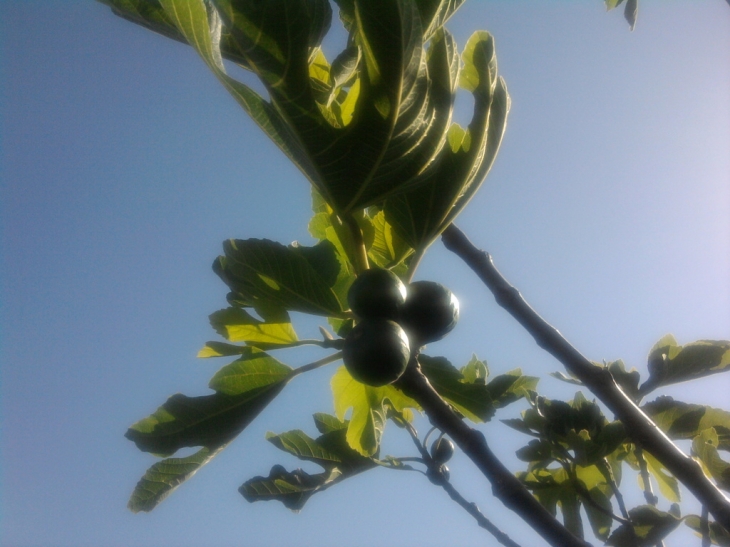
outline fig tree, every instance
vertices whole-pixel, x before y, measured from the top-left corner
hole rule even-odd
[[[380,318],[394,320],[398,319],[400,306],[404,303],[406,296],[406,287],[396,274],[388,270],[376,268],[366,270],[360,273],[349,289],[347,299],[352,312],[359,318]]]
[[[455,295],[448,289],[439,283],[428,281],[417,281],[408,285],[406,301],[401,308],[400,323],[408,335],[412,345],[421,345],[441,339],[456,326],[459,316],[459,302]]]
[[[439,437],[432,445],[431,450],[431,456],[437,464],[443,464],[450,460],[454,453],[455,449],[453,442],[443,437]]]
[[[346,337],[343,348],[343,361],[348,371],[353,378],[364,384],[376,387],[390,384],[399,378],[405,370],[410,357],[410,348],[407,335],[401,327],[393,321],[385,319],[373,319],[365,318],[358,323]]]

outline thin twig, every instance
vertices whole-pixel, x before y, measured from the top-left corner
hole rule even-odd
[[[622,494],[618,488],[613,472],[610,465],[604,457],[597,466],[598,468],[604,476],[616,499],[620,510],[623,516],[626,520],[630,520],[629,514],[626,507]]]
[[[550,544],[556,547],[587,547],[589,544],[574,535],[539,503],[519,480],[503,464],[490,449],[483,434],[467,425],[448,403],[443,400],[420,369],[417,359],[413,358],[402,376],[394,385],[406,394],[417,401],[433,425],[447,434],[474,463],[491,483],[493,494],[518,515]]]
[[[642,480],[644,497],[649,505],[656,506],[658,502],[658,497],[654,494],[646,461],[644,457],[641,447],[637,445],[635,448],[635,453],[640,469],[640,476]]]
[[[449,496],[471,515],[475,518],[479,526],[485,529],[492,534],[499,543],[508,547],[520,547],[520,545],[511,540],[508,535],[503,532],[483,515],[476,504],[472,502],[468,502],[450,483],[443,475],[438,475],[441,477],[440,486],[447,492]],[[394,413],[405,428],[409,433],[418,450],[422,454],[422,458],[399,458],[399,460],[407,460],[411,461],[418,460],[430,467],[436,465],[429,453],[425,444],[420,442],[415,428],[408,422],[404,418],[399,412],[394,411]],[[426,439],[437,428],[433,427],[426,435]]]
[[[578,479],[572,466],[568,462],[557,460],[561,465],[568,475],[575,490],[580,495],[582,499],[598,511],[604,514],[619,523],[630,526],[633,525],[629,519],[627,514],[625,518],[620,517],[602,506],[596,501],[593,498],[587,489]]]
[[[469,502],[447,481],[443,481],[441,485],[450,497],[471,515],[475,518],[479,526],[485,529],[492,534],[499,543],[508,547],[520,547],[520,545],[513,541],[508,535],[503,532],[488,519],[483,514],[475,503]]]
[[[485,252],[474,247],[462,232],[452,224],[442,234],[442,240],[447,249],[459,256],[478,276],[493,294],[498,304],[504,308],[532,335],[538,345],[555,357],[573,375],[580,380],[623,422],[630,437],[653,455],[705,505],[720,525],[730,530],[730,501],[704,474],[698,463],[679,449],[667,436],[620,388],[613,379],[609,371],[602,367],[596,367],[564,338],[559,331],[548,323],[533,310],[515,287],[509,284],[496,268],[490,256]]]
[[[710,547],[712,542],[711,541],[710,531],[709,524],[709,513],[706,507],[704,505],[702,509],[700,521],[700,529],[702,536],[702,540],[701,547]]]
[[[292,378],[297,375],[319,368],[323,366],[331,363],[338,360],[342,358],[342,352],[337,352],[317,361],[304,365],[295,369],[290,373]]]

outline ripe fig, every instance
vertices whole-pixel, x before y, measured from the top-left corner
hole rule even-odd
[[[454,453],[455,449],[453,442],[443,437],[439,437],[432,445],[431,450],[431,456],[437,464],[443,464],[450,460]]]
[[[409,285],[405,304],[401,308],[400,323],[408,335],[413,346],[418,346],[441,339],[456,326],[459,316],[459,302],[455,295],[441,284],[429,281],[417,281]]]
[[[400,306],[404,303],[406,296],[406,287],[396,274],[386,269],[373,268],[360,273],[349,289],[347,298],[350,308],[358,318],[380,318],[394,320],[398,319]]]
[[[396,322],[385,319],[373,319],[365,318],[358,323],[346,337],[343,348],[343,361],[348,371],[353,378],[364,384],[376,387],[386,385],[395,381],[403,374],[410,358],[410,348],[407,335]]]

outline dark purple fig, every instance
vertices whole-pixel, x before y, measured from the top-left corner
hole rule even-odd
[[[454,453],[455,449],[453,442],[443,437],[439,437],[432,445],[431,450],[431,456],[437,464],[443,464],[450,460]]]
[[[396,322],[385,319],[372,319],[364,318],[346,336],[343,348],[343,361],[350,375],[356,380],[364,384],[376,387],[390,384],[399,378],[405,370],[410,357],[410,348],[408,338],[403,329]]]
[[[442,464],[435,467],[431,466],[427,469],[426,474],[429,479],[432,483],[436,485],[440,485],[444,483],[449,481],[450,477],[450,470],[446,465]]]
[[[404,303],[406,296],[406,288],[402,281],[391,271],[377,268],[373,268],[360,273],[349,289],[347,298],[349,306],[355,315],[361,319],[367,318],[372,319],[380,318],[394,320],[398,319],[400,306]]]
[[[406,303],[401,308],[400,323],[408,335],[413,346],[418,346],[441,339],[455,327],[459,318],[459,302],[455,295],[448,289],[439,283],[428,281],[418,281],[408,285]]]

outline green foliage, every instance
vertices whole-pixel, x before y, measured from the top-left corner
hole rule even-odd
[[[493,36],[483,30],[472,34],[460,55],[456,42],[443,25],[464,0],[335,0],[341,21],[349,35],[346,47],[329,61],[320,46],[334,19],[329,0],[100,0],[124,18],[191,46],[243,109],[300,170],[312,186],[312,216],[308,228],[315,245],[285,245],[265,239],[227,240],[212,267],[229,288],[228,306],[209,315],[212,328],[226,341],[208,341],[199,357],[236,357],[211,377],[212,394],[200,396],[173,395],[153,414],[131,426],[125,435],[142,450],[166,458],[149,467],[128,501],[131,511],[149,511],[235,439],[296,375],[340,360],[344,354],[338,351],[294,370],[265,352],[307,345],[340,351],[366,309],[347,297],[354,280],[373,266],[397,283],[410,281],[426,249],[457,217],[483,183],[502,142],[511,103],[504,80],[499,76]],[[606,419],[600,406],[578,392],[570,402],[549,399],[536,393],[538,379],[516,370],[490,378],[487,364],[474,356],[459,370],[443,357],[421,356],[417,336],[402,352],[402,364],[415,362],[440,397],[461,417],[476,423],[489,422],[499,410],[524,398],[529,406],[519,418],[502,421],[531,439],[516,454],[528,467],[516,475],[528,490],[577,537],[584,537],[584,514],[594,535],[608,545],[656,545],[683,521],[717,545],[730,545],[726,529],[695,515],[679,517],[680,484],[655,455],[644,452],[623,423]],[[425,465],[424,474],[435,484],[449,489],[449,470],[443,463],[451,457],[454,445],[440,433],[430,455],[414,426],[414,412],[422,407],[396,385],[365,385],[340,366],[331,379],[335,415],[315,413],[316,439],[297,429],[266,438],[294,458],[321,466],[319,474],[274,464],[267,476],[254,476],[238,489],[247,501],[277,500],[296,512],[315,494],[375,466],[414,471],[405,461]],[[704,340],[681,346],[668,334],[648,354],[648,379],[640,385],[640,373],[620,360],[599,364],[634,404],[658,388],[730,370],[730,342]],[[730,450],[730,412],[660,397],[640,407],[671,439],[692,441],[692,455],[720,488],[730,491],[730,465],[719,453]],[[412,437],[420,456],[381,456],[381,441],[389,419]],[[624,463],[638,474],[650,504],[627,509],[620,492]],[[323,340],[300,340],[295,332],[291,311],[326,318],[336,336],[321,327]],[[472,94],[475,108],[467,128],[451,122],[458,89]],[[265,85],[266,98],[227,73],[224,58],[253,73]],[[652,477],[671,507],[663,512],[649,487]],[[633,29],[636,21],[637,0],[626,0],[624,15]],[[409,320],[400,303],[387,316],[402,324]],[[169,457],[187,446],[200,448],[187,457]],[[362,304],[375,296],[370,288],[356,296]],[[576,377],[555,373],[563,381],[583,386]],[[609,11],[624,0],[604,0]]]
[[[620,547],[629,546],[646,547],[653,546],[659,543],[681,523],[679,516],[669,512],[663,512],[650,505],[643,505],[629,511],[632,525],[623,524],[613,532],[605,545]]]
[[[672,335],[667,335],[658,341],[649,353],[647,366],[650,374],[649,378],[640,388],[641,393],[645,394],[659,387],[687,381],[730,370],[730,341],[722,341],[702,340],[680,347]]]
[[[247,501],[279,500],[288,508],[298,512],[314,493],[321,491],[345,479],[378,466],[375,462],[369,458],[361,455],[350,447],[346,440],[349,421],[340,421],[336,417],[324,414],[315,414],[315,422],[321,434],[318,438],[312,439],[300,430],[290,431],[279,435],[267,434],[267,439],[278,448],[293,455],[301,460],[315,463],[324,469],[324,473],[310,474],[298,469],[288,473],[280,464],[273,466],[268,477],[257,476],[245,482],[239,490]]]

